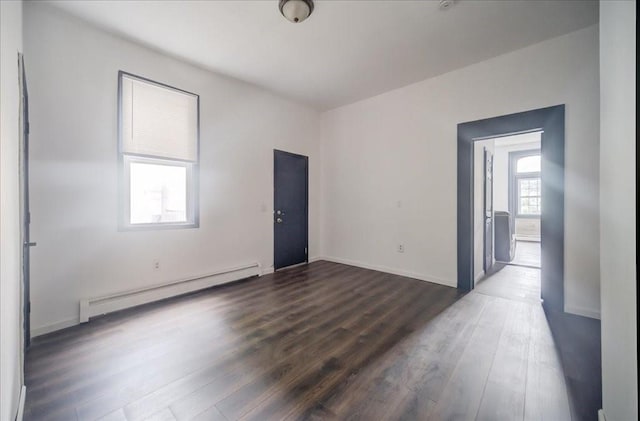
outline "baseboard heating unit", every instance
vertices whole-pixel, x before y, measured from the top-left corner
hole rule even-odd
[[[172,297],[204,289],[209,287],[255,276],[262,275],[260,263],[253,264],[221,270],[216,272],[148,287],[92,298],[80,300],[80,323],[88,322],[91,317],[97,316]]]

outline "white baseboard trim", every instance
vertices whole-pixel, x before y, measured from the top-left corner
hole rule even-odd
[[[273,272],[273,267],[263,270],[259,262],[250,265],[222,270],[215,273],[190,278],[141,289],[123,292],[95,298],[81,300],[79,316],[42,326],[32,328],[31,333],[32,338],[73,326],[86,321],[92,317],[160,300],[189,293],[208,288],[213,286],[268,273]]]
[[[24,384],[21,388],[20,393],[18,409],[16,416],[16,421],[21,421],[23,420],[24,410],[26,395],[26,387]]]
[[[540,237],[528,236],[516,235],[516,241],[531,242],[538,242],[538,244],[541,240],[541,238]]]
[[[275,272],[275,271],[272,265],[271,267],[263,269],[262,271],[262,275],[267,275]],[[325,259],[321,256],[315,256],[313,257],[309,257],[308,259],[308,263],[311,263]],[[291,266],[291,268],[305,264],[306,263],[301,263],[303,264],[295,265]]]
[[[568,313],[580,316],[596,319],[600,320],[601,318],[600,311],[584,307],[567,305],[565,303],[565,312]]]
[[[35,327],[31,329],[31,337],[33,338],[59,330],[74,326],[80,323],[79,318],[75,316],[75,318],[68,319],[57,322],[39,327]]]
[[[605,416],[604,411],[603,409],[599,409],[598,412],[598,421],[606,421],[606,417]]]
[[[79,319],[81,323],[88,322],[91,317],[97,316],[161,300],[205,289],[213,286],[247,278],[253,276],[258,276],[262,274],[262,266],[257,262],[241,266],[219,270],[214,272],[181,279],[157,285],[131,290],[118,292],[104,296],[88,298],[80,300],[80,306]]]
[[[482,271],[478,273],[474,280],[474,283],[476,283],[480,280],[485,276],[485,272],[483,269]]]
[[[266,268],[261,271],[261,276],[262,276],[274,273],[274,268],[272,267],[268,267],[270,268]]]
[[[423,281],[435,283],[451,287],[457,287],[457,281],[451,281],[441,278],[429,275],[420,274],[415,272],[383,266],[370,264],[352,260],[329,256],[323,256],[322,258],[318,258],[318,260],[323,260],[363,268],[406,277]]]

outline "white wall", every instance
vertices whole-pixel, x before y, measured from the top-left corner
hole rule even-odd
[[[79,299],[156,284],[258,261],[267,268],[273,265],[273,148],[309,155],[310,161],[310,258],[318,254],[319,116],[317,112],[275,96],[259,88],[202,70],[101,31],[39,2],[28,2],[25,7],[25,48],[28,60],[32,125],[32,237],[38,244],[32,255],[32,321],[35,334],[77,322]],[[200,94],[201,105],[200,229],[130,232],[119,232],[117,228],[118,196],[116,112],[117,111],[117,70],[123,70]],[[161,270],[153,271],[153,259],[160,259]]]
[[[485,178],[484,169],[485,160],[484,159],[484,148],[493,153],[495,150],[495,142],[492,138],[487,140],[479,141],[474,142],[474,271],[474,280],[477,281],[484,275],[484,229],[485,225],[484,204],[485,199],[484,188],[484,182]],[[494,184],[495,182],[495,172],[494,174]]]
[[[0,312],[0,421],[14,420],[17,412],[20,390],[22,383],[21,278],[21,248],[19,176],[19,148],[20,142],[19,105],[20,97],[17,61],[17,53],[22,50],[22,3],[0,1],[0,8],[0,139]]]
[[[600,149],[601,221],[601,245],[602,365],[603,407],[607,421],[638,420],[637,335],[637,325],[636,204],[636,149],[637,145],[636,120],[636,1],[600,1],[600,33],[601,145]]]
[[[322,115],[323,197],[323,253],[331,259],[382,268],[453,286],[457,283],[456,226],[456,130],[459,123],[566,103],[565,307],[568,311],[597,317],[599,313],[599,288],[598,171],[599,153],[598,26],[593,26],[539,44],[327,112]],[[405,253],[395,252],[398,242],[405,243]]]

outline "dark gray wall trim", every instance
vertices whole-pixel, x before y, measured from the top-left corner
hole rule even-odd
[[[458,124],[457,155],[458,166],[457,171],[457,225],[458,289],[469,290],[474,288],[473,269],[474,246],[473,225],[473,167],[474,141],[483,138],[499,137],[509,134],[542,130],[541,142],[542,160],[542,194],[544,201],[541,218],[542,258],[541,289],[545,307],[551,310],[564,311],[564,159],[565,105],[559,105],[550,107]]]

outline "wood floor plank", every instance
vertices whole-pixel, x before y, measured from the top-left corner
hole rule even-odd
[[[125,393],[118,395],[116,389],[129,387],[130,382],[135,380],[136,370],[132,371],[138,361],[129,356],[127,365],[112,359],[107,359],[106,363],[118,367],[119,373],[114,375],[113,371],[103,370],[96,370],[100,375],[89,378],[84,382],[71,382],[75,388],[66,394],[75,394],[75,399],[79,399],[78,392],[87,395],[92,393],[91,386],[100,386],[108,378],[112,396],[120,396],[116,399],[126,399],[130,396]],[[165,335],[161,335],[161,339],[155,341],[150,348],[145,348],[141,351],[143,360],[147,360],[143,367],[138,367],[138,371],[143,370],[149,365],[153,371],[158,366],[162,367],[162,358],[167,359],[166,354],[172,351],[184,354],[185,341],[180,341],[181,337],[167,339],[170,348],[166,348]],[[205,331],[192,331],[200,325],[190,323],[189,331],[185,334],[186,338],[194,337],[199,341],[204,341],[205,346],[208,341],[220,339],[216,336],[210,338]],[[56,393],[63,393],[67,377],[63,377],[65,383],[61,383],[61,378],[56,376],[52,378],[56,383]],[[154,362],[153,351],[159,348],[162,352],[158,357],[160,362]],[[201,323],[204,330],[211,330],[210,322],[206,319]],[[35,387],[31,392],[37,404],[42,404],[36,398],[38,391]],[[116,375],[126,382],[122,385],[118,386]],[[103,411],[113,407],[117,407],[117,403],[112,403],[111,406],[103,406]],[[236,350],[235,344],[228,345],[229,350]],[[173,365],[178,358],[169,358]],[[65,400],[67,396],[61,396],[60,400]],[[192,343],[188,346],[199,345]],[[256,336],[255,341],[261,339]],[[235,339],[242,341],[241,337]],[[277,322],[276,319],[269,322]]]
[[[526,384],[531,329],[529,322],[531,318],[531,306],[517,301],[511,301],[509,305],[505,326],[499,341],[494,360],[485,388],[481,403],[476,420],[521,419],[524,415]]]
[[[26,356],[27,395],[24,420],[78,421],[199,420],[447,420],[451,419],[506,420],[570,420],[572,410],[579,421],[591,413],[569,398],[567,378],[579,394],[588,389],[589,373],[582,368],[598,358],[597,351],[586,351],[575,364],[577,346],[568,343],[558,347],[536,294],[536,273],[518,277],[529,269],[508,270],[468,295],[445,286],[329,262],[318,262],[97,318],[88,323],[36,339]],[[560,330],[579,326],[569,336],[585,346],[596,346],[589,337],[596,324],[562,318]],[[563,358],[570,360],[567,373],[563,371]],[[567,352],[561,359],[558,348]]]
[[[112,412],[108,414],[103,417],[99,418],[99,421],[128,421],[122,409],[118,409],[118,410]]]
[[[474,420],[477,414],[489,373],[493,363],[498,344],[505,322],[504,316],[507,312],[508,302],[502,299],[492,298],[486,305],[471,338],[450,379],[438,400],[438,403],[431,414],[431,418],[436,420],[441,419]]]
[[[406,385],[420,395],[427,397],[433,401],[437,401],[459,361],[471,338],[488,298],[480,295],[468,295],[451,306],[431,324],[421,331],[414,344],[410,344],[406,349],[409,356],[405,364],[395,360],[394,365],[400,365],[401,369],[392,371],[395,375],[391,378],[387,373],[386,378]]]
[[[361,304],[350,308],[347,314],[335,318],[328,323],[323,323],[310,333],[308,342],[312,341],[313,353],[295,353],[281,366],[276,365],[271,371],[244,386],[235,393],[217,404],[218,409],[226,416],[231,419],[237,419],[243,416],[247,410],[285,388],[291,388],[290,383],[300,376],[319,370],[329,371],[335,358],[330,356],[326,362],[318,356],[330,355],[350,345],[354,340],[358,340],[357,336],[359,331],[380,319],[392,309],[410,300],[410,296],[402,294],[398,291],[388,291],[383,296],[376,300],[372,300],[367,304]],[[330,325],[340,324],[332,330]],[[379,304],[387,304],[373,307],[374,303]]]
[[[157,327],[166,325],[168,315],[169,321],[175,324],[182,318],[191,316],[204,310],[229,309],[234,310],[237,304],[269,304],[265,297],[272,295],[282,297],[279,293],[292,294],[306,287],[305,279],[319,269],[315,268],[308,273],[288,272],[278,277],[276,282],[255,284],[254,278],[232,284],[214,287],[215,295],[208,294],[208,290],[171,301],[149,304],[138,309],[128,310],[93,320],[91,325],[82,325],[34,340],[35,347],[29,353],[34,357],[33,366],[39,368],[34,374],[42,373],[38,365],[52,363],[51,359],[61,357],[57,350],[66,350],[65,356],[82,356],[88,351],[105,350],[113,347],[112,340],[114,335],[122,339],[122,334],[128,335],[128,339],[135,338],[142,333],[156,331]],[[323,281],[335,274],[349,269],[343,267],[329,267],[319,274],[317,281]],[[138,315],[142,309],[146,316],[142,319],[129,317],[130,313]]]
[[[172,406],[173,410],[184,415],[187,412],[196,411],[199,405],[208,402],[209,406],[219,398],[223,397],[236,388],[243,382],[247,383],[252,379],[267,371],[271,367],[267,364],[261,364],[247,373],[247,364],[254,360],[267,360],[273,367],[279,360],[291,359],[293,355],[315,345],[311,338],[302,336],[306,331],[312,328],[320,332],[333,323],[349,311],[347,307],[343,307],[340,311],[338,306],[328,319],[319,319],[312,313],[298,320],[291,320],[289,327],[279,326],[276,330],[268,332],[267,336],[261,339],[258,346],[235,348],[228,358],[219,359],[202,373],[195,373],[206,382],[201,385],[190,376],[178,380],[179,385],[170,384],[166,387],[139,401],[127,406],[128,415],[134,418],[134,413],[139,411],[138,407],[150,398],[170,403],[201,387],[204,389],[185,398],[184,402]],[[366,296],[353,299],[354,304],[360,304],[376,298],[381,298],[386,292],[382,283],[377,285],[375,276],[371,283],[370,293],[378,291],[378,295]],[[214,380],[222,373],[236,374],[233,382],[228,376],[222,384]],[[324,335],[316,335],[317,339],[323,339]],[[184,382],[188,383],[188,389],[182,386]],[[380,281],[385,277],[381,274]]]
[[[145,418],[144,421],[177,421],[177,419],[171,411],[170,409],[166,408],[162,410],[155,413],[150,416]]]
[[[411,325],[414,330],[411,334],[396,344],[385,354],[375,362],[350,375],[332,391],[316,401],[304,416],[311,418],[324,418],[331,416],[340,419],[355,417],[362,412],[362,408],[375,406],[375,402],[386,402],[383,396],[378,395],[376,384],[385,383],[403,386],[411,391],[407,397],[419,395],[417,401],[405,404],[401,412],[424,418],[427,414],[419,411],[425,411],[430,405],[417,405],[422,400],[428,399],[430,387],[441,391],[455,364],[449,363],[449,370],[442,370],[448,356],[455,362],[461,353],[446,349],[444,354],[437,355],[423,348],[423,344],[435,343],[443,332],[434,327],[450,319],[452,307],[457,307],[459,303],[455,303],[444,311],[436,305],[412,319]],[[456,310],[452,313],[472,320],[471,313]],[[482,307],[463,306],[462,309],[474,309],[479,314]],[[458,331],[461,336],[465,332]]]
[[[429,295],[435,301],[444,297],[446,291],[442,290],[432,294],[423,291],[413,295],[408,301],[404,300],[393,307],[406,309],[402,312],[393,311],[371,312],[373,315],[363,328],[361,322],[367,318],[363,316],[348,329],[357,334],[340,343],[332,350],[330,359],[317,362],[306,375],[292,379],[290,383],[283,382],[284,387],[280,388],[276,396],[273,395],[261,402],[251,412],[240,418],[253,420],[268,419],[282,419],[293,416],[301,416],[323,399],[336,386],[353,372],[374,363],[410,332],[402,321],[413,320],[423,309],[419,304],[428,300]],[[226,416],[224,409],[219,407]]]
[[[524,420],[550,420],[571,419],[568,395],[559,354],[552,337],[551,331],[543,311],[539,308],[534,308],[532,312],[532,320],[531,327],[533,332],[530,341],[526,384],[525,407]]]
[[[229,361],[220,359],[226,356],[234,360],[242,359],[245,364],[251,354],[271,341],[277,340],[283,331],[288,331],[288,326],[281,324],[277,324],[278,320],[269,320],[261,325],[239,335],[229,335],[232,339],[231,343],[223,344],[224,348],[209,344],[205,335],[203,344],[191,343],[186,345],[187,349],[180,353],[183,357],[168,358],[168,362],[152,363],[139,367],[135,373],[140,373],[137,377],[130,371],[121,377],[123,384],[112,384],[110,393],[98,399],[82,405],[77,409],[81,419],[90,418],[100,413],[122,405],[126,405],[133,400],[153,392],[155,388],[160,387],[164,384],[175,382],[185,375],[189,376],[214,364],[209,370],[214,371],[219,367],[229,363]],[[270,325],[276,326],[276,331],[270,331],[266,328]],[[187,348],[197,348],[197,353],[189,352]],[[339,305],[340,301],[328,303],[329,306]],[[130,388],[135,388],[135,393],[129,393]],[[296,321],[297,325],[305,321]],[[162,367],[159,372],[157,367]],[[150,371],[152,375],[147,377]],[[197,339],[202,340],[202,336]]]
[[[126,317],[132,310],[92,321],[91,330],[88,325],[82,325],[66,331],[77,332],[74,338],[64,330],[61,334],[62,338],[51,342],[61,348],[38,344],[39,340],[33,341],[38,345],[29,352],[30,363],[34,369],[26,380],[38,380],[33,375],[50,375],[56,373],[48,371],[43,367],[56,370],[58,375],[75,366],[89,355],[98,358],[115,350],[125,356],[130,349],[136,349],[139,342],[162,334],[169,337],[172,332],[162,329],[176,329],[201,317],[203,312],[213,315],[223,315],[228,318],[238,317],[235,313],[239,309],[271,305],[269,298],[272,293],[283,301],[304,288],[300,286],[303,277],[287,274],[273,286],[245,282],[235,285],[241,290],[235,295],[225,295],[225,286],[218,287],[214,296],[201,293],[179,299],[164,308],[157,304],[144,306],[145,313],[143,318]],[[324,283],[348,269],[335,267],[324,271],[318,280]],[[322,293],[322,287],[313,289],[318,293]],[[262,318],[270,315],[257,312]],[[100,330],[96,328],[100,323],[104,324]],[[247,284],[254,285],[253,291]],[[296,300],[284,301],[294,303]],[[43,356],[43,347],[46,352]]]
[[[193,421],[229,421],[214,405],[208,409],[200,413],[191,419]],[[181,417],[180,421],[184,420]]]

